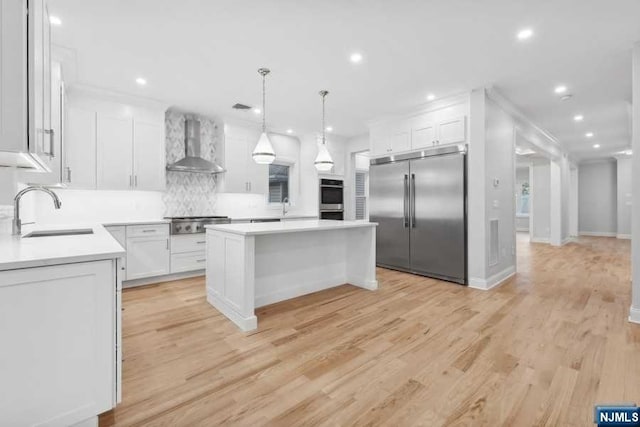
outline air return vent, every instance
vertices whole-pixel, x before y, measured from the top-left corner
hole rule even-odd
[[[238,110],[247,110],[251,109],[251,107],[247,105],[239,103],[237,103],[233,105],[232,108]]]

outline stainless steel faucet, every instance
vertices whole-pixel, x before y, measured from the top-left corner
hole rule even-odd
[[[53,199],[55,208],[59,210],[62,204],[60,200],[56,194],[51,190],[47,188],[38,186],[30,186],[17,193],[14,199],[14,214],[12,231],[14,235],[21,235],[21,228],[22,224],[20,218],[20,201],[23,195],[29,192],[39,190],[37,191],[42,191],[50,195]]]
[[[289,201],[287,197],[285,197],[282,201],[282,216],[285,216],[287,212],[286,207]]]

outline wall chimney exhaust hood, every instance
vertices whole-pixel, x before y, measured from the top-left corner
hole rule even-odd
[[[207,160],[201,157],[200,122],[194,118],[185,118],[185,157],[178,161],[167,166],[168,171],[197,173],[210,174],[216,174],[225,172],[224,168],[217,164]]]

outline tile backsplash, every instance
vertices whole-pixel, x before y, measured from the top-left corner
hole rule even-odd
[[[162,198],[165,205],[165,216],[186,216],[213,215],[216,207],[216,175],[182,172],[166,171],[167,186]],[[183,158],[185,153],[185,118],[187,114],[170,110],[165,113],[166,141],[166,163],[170,164]],[[201,156],[207,160],[215,161],[217,141],[219,137],[217,124],[212,119],[201,116],[196,117],[200,121],[201,141]]]

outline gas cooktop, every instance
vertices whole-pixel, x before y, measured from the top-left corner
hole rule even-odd
[[[205,233],[205,226],[211,224],[223,224],[230,223],[230,219],[226,216],[183,216],[179,217],[165,217],[165,219],[171,220],[171,234],[186,234]]]

